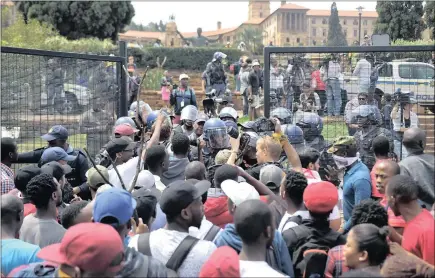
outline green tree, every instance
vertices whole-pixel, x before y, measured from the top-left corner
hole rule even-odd
[[[328,33],[327,46],[346,46],[348,45],[339,20],[337,7],[335,1],[331,6],[331,14],[329,20],[329,29]]]
[[[421,38],[421,34],[425,27],[425,25],[422,18],[424,13],[423,6],[423,1],[378,1],[376,8],[378,14],[378,18],[375,24],[375,33],[380,34],[388,34],[392,42],[398,39],[411,40],[416,40]]]
[[[262,44],[262,31],[261,29],[257,27],[248,26],[244,28],[237,35],[237,46],[240,42],[244,42],[248,51],[252,53],[256,53],[261,52],[264,46]]]
[[[36,19],[41,22],[45,22],[51,24],[61,35],[73,40],[75,39],[95,37],[101,39],[109,38],[113,41],[117,41],[118,33],[123,31],[124,28],[129,25],[134,15],[134,9],[130,1],[62,1],[17,1],[18,9],[23,15],[26,22],[30,19]]]
[[[431,38],[434,39],[435,39],[435,1],[426,1],[426,4],[424,8],[425,17],[425,21],[427,25],[427,27],[431,28]]]

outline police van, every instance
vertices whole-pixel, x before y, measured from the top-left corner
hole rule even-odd
[[[429,108],[431,112],[435,113],[434,86],[435,66],[425,63],[406,60],[393,60],[392,62],[388,62],[382,65],[379,69],[379,77],[377,82],[376,91],[377,94],[393,94],[399,87],[402,92],[412,91],[417,102],[421,106]]]

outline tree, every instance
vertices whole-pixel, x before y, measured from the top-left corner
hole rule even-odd
[[[241,43],[239,42],[244,42],[246,46],[248,51],[254,53],[258,52],[261,47],[261,52],[263,47],[262,42],[262,31],[261,29],[257,27],[248,26],[244,28],[243,27],[242,31],[237,34],[238,40],[237,39],[237,44]]]
[[[426,4],[424,8],[425,16],[425,21],[427,25],[427,27],[431,28],[431,38],[434,39],[435,39],[435,1],[426,1]]]
[[[15,1],[27,24],[29,19],[36,19],[41,22],[45,22],[50,24],[59,31],[60,35],[64,36],[71,40],[85,38],[95,37],[101,39],[109,38],[116,42],[118,37],[118,33],[122,32],[125,27],[129,25],[134,14],[134,8],[130,1],[50,1]]]
[[[392,42],[398,39],[411,40],[416,40],[421,38],[421,34],[425,27],[425,25],[422,18],[424,13],[423,6],[423,1],[378,1],[376,7],[378,14],[378,18],[375,24],[375,33],[380,34],[388,34]]]
[[[337,7],[335,1],[331,6],[331,14],[329,20],[329,28],[328,35],[327,46],[347,46],[347,42],[344,34],[339,20]]]

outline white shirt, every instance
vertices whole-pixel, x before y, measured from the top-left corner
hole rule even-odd
[[[330,61],[329,62],[327,73],[327,78],[337,78],[338,80],[339,74],[341,71],[341,67],[339,63],[338,62]]]
[[[239,261],[240,265],[240,277],[289,277],[278,272],[271,267],[264,261],[245,261],[241,260]]]
[[[295,214],[290,214],[287,212],[284,214],[279,225],[278,229],[281,233],[293,227],[298,226],[298,224],[294,222],[290,222],[286,223],[288,219],[294,216],[300,216],[303,220],[308,219],[310,219],[310,215],[308,210],[303,211],[299,210],[294,213]],[[328,220],[335,220],[340,218],[340,212],[338,206],[337,204],[329,216]]]
[[[367,59],[362,59],[358,61],[358,62],[353,73],[354,76],[358,76],[359,77],[358,82],[358,84],[369,84],[370,82],[370,77],[372,69],[371,63],[366,60]]]
[[[402,122],[402,126],[401,126],[400,121],[400,111],[398,111],[397,113],[396,111],[396,115],[393,119],[393,113],[391,113],[391,117],[393,125],[393,130],[396,131],[400,131],[400,128],[403,127],[404,127],[405,123],[404,119]],[[417,114],[412,111],[410,111],[410,128],[413,127],[418,127],[419,123],[418,117]]]
[[[137,164],[139,157],[137,156],[118,166],[117,167],[119,173],[123,181],[125,186],[128,187],[131,183],[136,173],[137,165]],[[120,188],[122,188],[122,186],[118,176],[114,168],[112,168],[108,170],[110,183],[115,187]],[[142,161],[142,166],[143,164],[143,159]]]
[[[161,263],[166,264],[176,249],[188,234],[188,233],[163,229],[159,229],[150,233],[150,249],[153,258],[159,260]],[[193,247],[180,267],[177,272],[179,277],[198,277],[200,272],[201,268],[211,255],[217,248],[215,244],[209,241],[199,240]],[[128,246],[138,251],[138,234],[137,236],[132,237]]]
[[[154,175],[155,181],[155,185],[158,190],[162,192],[166,189],[166,187],[161,181],[160,177],[156,175]]]
[[[199,229],[195,227],[189,227],[189,234],[199,239],[204,239],[204,238],[213,226],[213,223],[212,223],[205,218],[205,215],[204,218],[202,220],[201,225]],[[220,230],[212,241],[213,241],[219,236],[222,231],[222,229],[220,229]]]

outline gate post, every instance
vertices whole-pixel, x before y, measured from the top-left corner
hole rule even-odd
[[[120,74],[120,100],[118,114],[118,118],[120,117],[127,116],[128,112],[128,102],[127,104],[128,92],[127,87],[128,85],[127,80],[127,76],[124,67],[126,70],[127,66],[127,45],[125,41],[119,41],[119,56],[124,58],[121,63]]]

